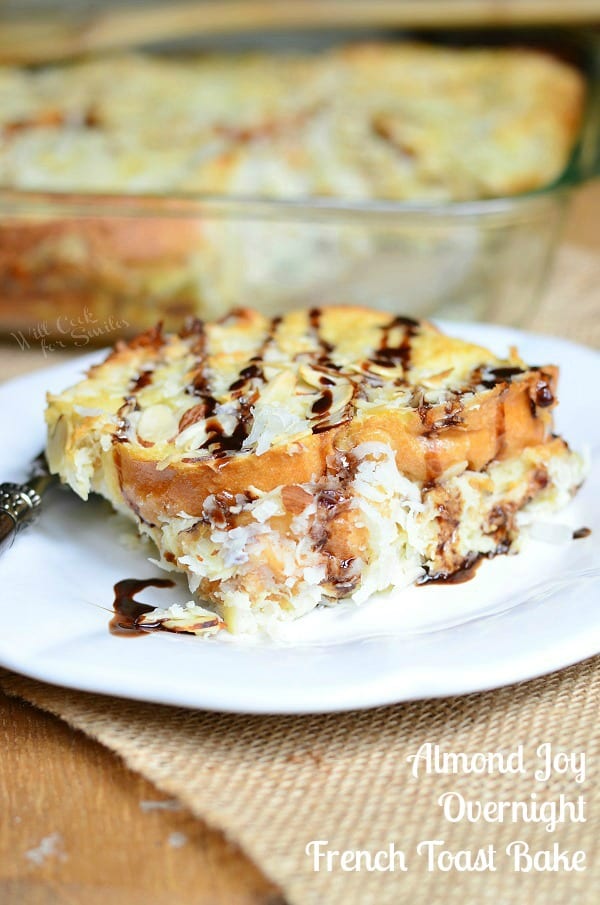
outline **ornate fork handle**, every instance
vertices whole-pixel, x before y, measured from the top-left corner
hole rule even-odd
[[[41,504],[41,497],[35,488],[27,484],[4,483],[0,485],[0,553],[10,547],[20,526],[30,520],[32,516]]]

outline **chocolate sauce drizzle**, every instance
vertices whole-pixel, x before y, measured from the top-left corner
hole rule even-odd
[[[139,410],[139,403],[136,397],[137,393],[151,384],[156,368],[156,363],[149,367],[143,367],[137,376],[132,377],[129,383],[128,392],[124,399],[124,403],[118,411],[119,424],[112,438],[112,443],[123,443],[128,441],[128,435],[129,424],[127,415],[133,411]],[[165,345],[165,338],[162,331],[162,321],[130,341],[129,347],[133,349],[145,349],[150,348],[157,353]],[[159,363],[162,358],[159,354]]]
[[[412,351],[412,339],[419,331],[419,322],[406,316],[396,316],[383,328],[381,343],[372,361],[381,367],[396,367],[399,363],[405,372],[409,370]],[[389,346],[389,336],[392,330],[402,326],[406,329],[402,340],[398,346]]]
[[[406,374],[411,367],[413,338],[419,334],[420,324],[416,319],[400,315],[394,316],[382,326],[380,344],[363,364],[362,372],[345,373],[333,359],[336,347],[322,335],[322,309],[315,307],[308,312],[308,329],[314,341],[314,350],[309,355],[312,368],[321,373],[319,380],[321,391],[313,400],[309,415],[312,433],[318,434],[340,426],[352,419],[354,401],[367,385],[383,385],[386,378],[369,372],[370,363],[383,368],[402,368],[402,375],[390,374],[396,385],[407,385]],[[182,415],[178,427],[180,432],[198,421],[205,421],[207,437],[201,448],[218,460],[242,449],[252,427],[255,405],[259,397],[261,385],[265,383],[264,360],[270,344],[276,341],[277,331],[282,319],[279,315],[272,319],[255,354],[247,360],[227,389],[236,407],[236,423],[232,433],[228,436],[217,414],[219,402],[212,394],[210,371],[207,365],[209,355],[207,330],[203,320],[189,320],[179,335],[183,339],[191,339],[190,350],[195,359],[186,392],[199,400]],[[426,485],[435,482],[441,471],[437,434],[461,425],[463,418],[463,395],[482,389],[500,388],[496,412],[496,444],[493,452],[494,458],[501,456],[506,444],[506,419],[503,395],[513,378],[527,372],[520,366],[491,367],[483,363],[472,371],[470,378],[460,390],[446,391],[447,401],[442,405],[426,401],[423,389],[415,386],[410,403],[417,411],[423,426],[422,437],[426,467]],[[152,370],[146,369],[135,379],[119,412],[120,422],[112,440],[117,444],[128,440],[128,414],[140,407],[135,395],[152,381]],[[539,381],[529,390],[532,414],[554,402],[550,377],[541,370]],[[352,400],[332,417],[331,412],[335,396],[335,385],[340,378],[352,387]],[[157,345],[164,342],[159,329],[144,334],[140,342],[144,345]],[[243,318],[245,312],[239,311],[227,316]],[[196,457],[190,456],[182,461],[193,462]]]
[[[360,573],[351,571],[355,561],[355,556],[344,555],[345,551],[331,549],[331,525],[350,506],[351,496],[347,488],[355,478],[358,462],[351,453],[338,453],[335,462],[328,465],[328,472],[334,480],[334,486],[327,486],[327,475],[324,486],[319,488],[315,495],[317,507],[317,516],[310,532],[315,548],[325,554],[326,576],[321,584],[325,597],[337,599],[350,593],[360,581]]]
[[[198,357],[189,391],[202,399],[201,407],[194,407],[196,411],[185,413],[182,417],[183,426],[188,426],[198,420],[207,419],[206,429],[209,436],[201,448],[209,450],[215,458],[223,458],[230,452],[239,451],[250,432],[252,421],[252,408],[258,397],[259,385],[265,381],[262,363],[267,348],[274,339],[281,317],[277,316],[272,319],[265,338],[260,348],[231,384],[229,390],[238,404],[237,423],[231,435],[227,436],[220,421],[214,414],[218,403],[211,393],[209,375],[206,367],[207,349],[207,340],[204,322],[197,320],[189,327],[187,335],[193,335],[197,338],[191,351]]]
[[[223,428],[218,418],[210,418],[207,423],[208,438],[201,448],[210,450],[215,459],[224,457],[230,452],[237,452],[241,449],[250,432],[253,419],[252,409],[258,397],[260,385],[266,381],[262,365],[266,351],[275,338],[276,332],[281,320],[281,316],[276,316],[271,321],[266,336],[258,352],[250,359],[249,364],[241,370],[237,379],[230,384],[229,390],[238,403],[237,424],[231,435],[225,435]]]
[[[114,596],[113,609],[115,614],[111,619],[109,625],[109,633],[122,637],[133,637],[142,636],[161,627],[158,623],[141,626],[138,622],[141,616],[151,612],[157,608],[135,600],[135,595],[149,587],[164,588],[174,587],[175,583],[169,579],[156,579],[143,580],[133,579],[125,579],[118,582],[114,585]]]
[[[142,370],[137,378],[133,378],[130,390],[133,394],[151,384],[154,372],[154,368]]]
[[[335,347],[323,338],[320,331],[322,312],[320,308],[312,308],[309,312],[309,323],[311,331],[320,351],[318,359],[320,363],[329,365],[333,363],[330,357]]]
[[[526,373],[525,369],[517,366],[505,366],[493,368],[486,368],[482,366],[474,371],[471,378],[471,385],[473,389],[477,384],[487,389],[492,389],[502,383],[509,383],[514,376]],[[550,387],[551,377],[540,370],[541,377],[532,391],[529,400],[531,413],[535,418],[537,414],[537,408],[545,408],[554,404],[555,398]],[[538,370],[534,365],[530,370]]]
[[[434,583],[453,584],[459,584],[464,583],[474,578],[478,568],[484,556],[479,553],[471,553],[465,559],[461,567],[457,570],[451,573],[442,572],[434,573],[427,573],[416,581],[417,586],[426,586]]]
[[[368,362],[391,369],[400,363],[405,373],[410,366],[412,339],[419,331],[419,322],[411,318],[403,316],[396,316],[383,327],[381,343],[374,355],[366,364],[364,379],[370,379],[368,372]],[[335,347],[324,339],[320,331],[322,311],[318,308],[312,308],[309,313],[309,325],[318,347],[319,353],[316,366],[339,372],[341,368],[331,358]],[[312,428],[312,433],[319,433],[350,420],[350,416],[346,412],[333,425],[325,420],[333,401],[333,394],[326,389],[312,405],[312,413],[322,417]],[[405,327],[404,335],[400,344],[396,346],[389,346],[389,337],[392,330],[399,327]],[[353,390],[353,398],[357,395],[359,388],[356,375],[345,375]],[[325,375],[320,379],[323,386],[334,385],[335,381]]]
[[[180,432],[198,421],[206,420],[207,438],[201,448],[210,452],[213,457],[220,458],[241,450],[251,430],[254,406],[265,378],[263,367],[264,357],[269,345],[274,342],[282,317],[273,317],[258,352],[250,358],[228,388],[238,408],[236,427],[230,435],[226,435],[219,418],[215,414],[219,401],[212,395],[210,375],[207,367],[208,341],[205,323],[197,318],[189,320],[179,335],[183,339],[192,339],[190,350],[195,360],[186,389],[187,393],[198,398],[198,403],[182,414],[178,427]],[[322,309],[315,307],[308,313],[308,325],[316,344],[313,367],[324,372],[319,381],[324,390],[312,404],[313,433],[319,433],[341,425],[351,419],[350,404],[333,422],[328,419],[334,398],[332,388],[336,382],[334,378],[343,369],[331,358],[336,347],[324,338],[321,332]],[[419,329],[419,322],[409,317],[395,316],[383,327],[381,344],[371,361],[387,367],[401,366],[406,370],[410,365],[412,339]],[[153,376],[153,369],[145,369],[130,383],[129,392],[119,412],[119,425],[113,436],[113,443],[123,443],[128,441],[128,414],[140,407],[135,398],[137,392],[150,384]],[[147,346],[165,343],[159,327],[133,342]],[[389,346],[390,331],[399,327],[405,327],[402,341],[397,346]],[[358,393],[361,376],[343,375],[353,389],[353,397]],[[234,312],[232,316],[243,316],[243,312]],[[371,376],[366,373],[363,380],[369,380]],[[183,462],[194,459],[184,457]]]
[[[536,406],[544,408],[551,406],[554,402],[554,396],[548,384],[545,380],[540,380],[536,386],[535,397],[534,397]]]
[[[322,312],[320,308],[314,308],[309,311],[309,327],[317,346],[316,359],[313,363],[313,367],[324,372],[320,378],[319,383],[325,388],[321,394],[314,402],[311,408],[311,414],[319,419],[312,426],[312,434],[318,434],[349,421],[348,407],[335,419],[335,423],[331,423],[327,420],[333,401],[333,392],[328,387],[334,386],[336,381],[328,374],[341,372],[341,366],[335,363],[331,356],[334,351],[335,346],[324,339],[321,333],[321,322]],[[357,387],[354,377],[345,375],[348,382],[352,388],[354,398],[357,391]]]
[[[202,413],[201,418],[209,417],[215,410],[218,401],[212,396],[209,387],[209,377],[206,369],[207,347],[207,339],[204,321],[194,318],[186,323],[186,325],[179,335],[183,339],[193,338],[190,352],[197,358],[186,390],[188,394],[200,397],[202,408],[197,411]]]
[[[312,413],[316,415],[322,415],[328,412],[331,406],[333,399],[332,390],[326,389],[322,394],[313,404],[311,408]]]
[[[503,452],[506,445],[506,415],[504,395],[506,391],[503,391],[497,402],[495,430],[496,438],[495,458],[498,458]]]
[[[112,436],[112,441],[113,445],[129,442],[128,431],[129,424],[127,416],[133,411],[136,411],[139,407],[139,403],[134,393],[124,396],[124,401],[117,412],[117,416],[118,420],[117,427]]]
[[[494,388],[500,383],[509,381],[515,376],[525,372],[522,368],[515,366],[503,366],[505,367],[489,368],[484,370],[479,381],[480,385],[488,389]],[[481,369],[477,370],[481,373]]]

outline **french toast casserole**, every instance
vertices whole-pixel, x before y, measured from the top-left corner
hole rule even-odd
[[[222,54],[183,58],[129,54],[30,69],[0,65],[0,187],[23,194],[10,198],[0,233],[0,327],[45,320],[51,330],[58,314],[77,319],[86,305],[98,319],[111,317],[139,328],[163,317],[174,327],[188,315],[217,317],[256,293],[265,312],[280,310],[283,282],[293,306],[308,304],[332,281],[345,279],[372,256],[376,235],[356,221],[337,229],[304,230],[301,222],[286,222],[278,231],[278,242],[260,218],[213,216],[203,207],[193,216],[180,215],[170,203],[175,196],[275,199],[342,199],[346,201],[451,202],[512,196],[548,185],[561,176],[579,135],[585,90],[581,72],[549,54],[527,49],[456,49],[408,43],[358,44],[313,54]],[[160,202],[130,211],[126,199],[133,194],[160,196]],[[62,202],[48,195],[39,211],[26,195],[31,192],[76,194]],[[114,195],[109,206],[83,202],[96,193]],[[26,216],[12,219],[20,200],[26,203]],[[443,253],[445,233],[430,238]],[[456,255],[473,256],[472,241]],[[388,241],[401,242],[390,224]]]
[[[484,557],[518,551],[523,524],[566,504],[584,478],[584,461],[553,431],[552,412],[557,400],[557,368],[552,365],[527,366],[514,348],[504,360],[484,348],[446,335],[429,323],[352,306],[297,310],[272,319],[246,308],[213,322],[191,321],[177,334],[164,334],[158,327],[120,344],[78,384],[47,399],[48,463],[85,500],[92,491],[105,497],[157,545],[162,568],[186,572],[195,599],[209,603],[232,632],[274,631],[279,621],[293,619],[323,603],[362,602],[378,591],[449,578]]]

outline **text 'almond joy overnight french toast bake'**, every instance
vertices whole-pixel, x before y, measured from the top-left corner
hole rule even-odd
[[[557,369],[554,365],[528,366],[513,349],[505,360],[482,347],[447,336],[430,323],[356,307],[338,306],[296,311],[271,319],[246,308],[215,322],[190,321],[178,334],[163,334],[160,327],[117,345],[104,362],[91,368],[84,380],[47,401],[49,466],[85,500],[90,492],[100,493],[156,543],[164,569],[185,571],[196,599],[215,608],[232,632],[272,631],[280,620],[295,619],[320,604],[348,599],[358,604],[377,591],[448,577],[472,565],[479,558],[518,550],[522,525],[536,514],[564,506],[584,479],[585,463],[553,430],[552,413],[557,398]]]

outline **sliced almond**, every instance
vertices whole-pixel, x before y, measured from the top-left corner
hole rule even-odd
[[[161,404],[157,404],[145,409],[141,412],[137,426],[137,433],[140,440],[152,443],[167,443],[178,431],[178,418],[168,405]]]
[[[368,373],[376,375],[390,381],[395,380],[399,378],[403,378],[405,374],[403,367],[399,365],[395,365],[390,367],[378,364],[372,361],[367,361],[365,364],[365,368]]]
[[[206,422],[199,422],[191,424],[180,433],[175,440],[175,446],[183,451],[189,451],[198,449],[205,443],[208,438],[208,434],[206,428]]]
[[[205,616],[197,617],[193,619],[191,617],[185,620],[165,620],[162,624],[163,629],[177,633],[182,633],[198,635],[208,635],[215,634],[222,628],[224,628],[224,623],[218,616],[214,615],[211,617]]]
[[[453,369],[450,368],[429,376],[421,378],[420,382],[423,386],[435,388],[449,377],[452,375]]]
[[[186,606],[175,605],[166,610],[157,609],[141,616],[137,621],[138,626],[156,626],[160,625],[163,629],[178,633],[188,633],[198,635],[214,634],[224,627],[224,622],[218,615],[190,601]]]
[[[281,492],[283,505],[288,512],[295,514],[301,513],[313,500],[313,496],[300,485],[295,484],[293,485],[287,485],[283,487]]]
[[[207,409],[206,402],[201,402],[203,403],[196,404],[187,409],[182,415],[179,421],[178,427],[180,432],[184,431],[189,427],[205,419]]]
[[[312,418],[322,418],[328,420],[338,413],[343,411],[352,400],[354,395],[354,386],[346,381],[343,383],[337,383],[332,386],[320,387],[321,395],[314,400],[312,408]]]
[[[316,370],[309,364],[305,363],[300,365],[298,372],[299,377],[307,384],[312,387],[319,389],[323,388],[322,378],[326,375]]]
[[[280,403],[285,404],[291,395],[295,394],[296,382],[296,378],[294,374],[291,370],[282,371],[261,388],[261,401],[271,404],[276,403]]]

